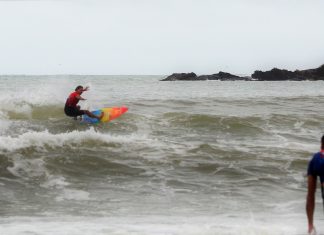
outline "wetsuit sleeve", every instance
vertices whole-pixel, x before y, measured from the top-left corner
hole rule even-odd
[[[315,169],[315,156],[313,156],[313,157],[310,161],[308,165],[307,174],[309,177],[310,175],[316,177],[317,175]]]

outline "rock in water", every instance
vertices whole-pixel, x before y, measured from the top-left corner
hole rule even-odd
[[[166,78],[160,81],[179,81],[177,80],[182,81],[193,81],[197,80],[197,75],[195,73],[191,72],[192,73],[174,73]]]

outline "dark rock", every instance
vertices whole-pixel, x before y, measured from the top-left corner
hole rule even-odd
[[[280,69],[275,68],[269,71],[264,72],[260,71],[256,71],[252,74],[252,78],[256,80],[263,81],[277,81],[292,80],[296,81],[307,80],[324,80],[324,65],[323,65],[316,69],[301,70],[303,71],[301,71],[297,70],[293,72],[288,70]]]
[[[174,73],[166,78],[160,81],[179,81],[177,80],[182,81],[193,81],[197,80],[197,75],[195,73],[191,72],[192,73]]]
[[[242,80],[246,80],[246,78],[244,77],[237,76],[232,74],[220,71],[218,74],[214,74],[217,75],[220,79],[218,80],[227,81],[233,81]]]
[[[286,70],[282,70],[275,68],[270,71],[263,72],[261,71],[256,71],[252,74],[252,78],[265,81],[275,81],[286,80],[290,80],[294,78],[295,77],[294,72],[293,72]]]
[[[197,79],[202,80],[217,80],[220,78],[214,75],[201,75],[197,77],[199,78]]]
[[[193,81],[212,80],[230,81],[241,80],[247,80],[247,78],[245,77],[241,77],[228,73],[222,72],[218,72],[220,73],[209,75],[202,75],[198,76],[194,73],[175,73],[160,81]]]
[[[238,80],[250,81],[254,80],[259,81],[280,81],[291,80],[295,81],[310,80],[324,80],[324,64],[318,68],[314,69],[302,70],[290,71],[288,70],[275,68],[269,71],[264,72],[262,71],[255,71],[252,75],[252,77],[242,77],[238,76],[228,73],[220,71],[219,73],[210,75],[203,75],[197,76],[194,72],[188,73],[175,73],[160,81],[196,81],[209,80],[232,81],[240,81]]]
[[[245,80],[246,80],[246,78],[241,77],[228,73],[220,71],[218,74],[206,75],[197,76],[199,80],[215,80],[228,81]]]
[[[316,69],[314,73],[316,74],[316,76],[323,78],[324,78],[324,64],[322,65],[318,68]]]
[[[217,75],[218,76],[222,79],[237,79],[241,77],[232,74],[220,71]]]

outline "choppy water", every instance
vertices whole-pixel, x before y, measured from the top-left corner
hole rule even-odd
[[[160,76],[53,76],[25,77],[1,76],[0,81],[0,234],[175,234],[305,234],[307,228],[306,217],[304,212],[306,189],[305,175],[307,163],[313,153],[319,150],[319,141],[324,129],[323,91],[324,82],[159,82]],[[96,125],[82,125],[64,116],[63,107],[67,95],[79,84],[90,86],[90,90],[82,95],[89,100],[82,103],[83,107],[91,109],[124,105],[130,108],[124,116],[109,123]],[[318,201],[315,219],[319,231],[324,231],[320,195]]]

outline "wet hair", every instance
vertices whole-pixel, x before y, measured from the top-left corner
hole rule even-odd
[[[81,88],[82,88],[84,87],[80,85],[76,87],[75,90],[76,91]]]
[[[321,139],[321,143],[324,148],[324,134]]]

